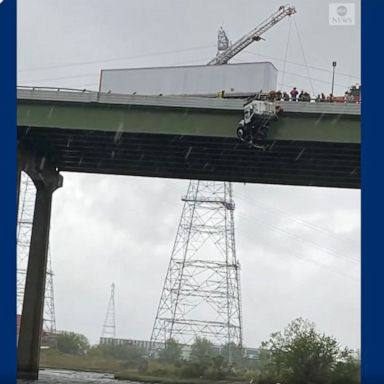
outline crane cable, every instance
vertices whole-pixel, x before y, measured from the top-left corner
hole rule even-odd
[[[312,79],[310,75],[309,69],[306,58],[302,42],[300,34],[298,30],[297,24],[295,18],[293,18],[295,29],[298,39],[301,51],[304,61],[307,72],[307,74],[312,90],[313,97],[314,96],[316,96],[315,93],[313,84]]]
[[[283,64],[283,70],[281,83],[284,84],[284,81],[285,77],[287,60],[289,44],[290,40],[291,28],[292,22],[292,18],[289,18],[289,26],[287,40],[286,46],[284,59]]]

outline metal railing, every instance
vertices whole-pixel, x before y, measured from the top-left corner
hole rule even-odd
[[[340,104],[361,104],[361,96],[352,100],[347,100],[343,97],[336,97],[332,100],[326,99],[320,99],[311,97],[305,100],[299,100],[298,96],[295,101],[292,98],[289,94],[289,99],[283,96],[280,98],[273,96],[269,93],[263,93],[257,92],[252,95],[246,94],[234,96],[230,94],[226,95],[222,92],[218,92],[217,94],[201,95],[174,95],[169,97],[200,97],[200,98],[205,97],[212,99],[240,99],[245,100],[253,98],[258,94],[260,100],[279,102],[301,103]],[[115,94],[108,92],[103,92],[85,89],[62,87],[38,86],[17,86],[17,90],[36,91],[49,91],[58,93],[63,92],[72,92],[76,94],[80,94],[95,95],[96,99],[104,96],[121,96],[138,97],[155,96],[153,95],[147,95],[131,94],[127,95],[119,94]],[[155,95],[158,96],[168,97],[166,95]]]
[[[17,86],[17,89],[22,89],[35,91],[36,90],[38,91],[43,90],[47,90],[61,92],[59,91],[72,92],[77,92],[86,93],[84,92],[91,93],[97,93],[99,92],[85,89],[70,88],[64,87],[59,87],[41,86]]]

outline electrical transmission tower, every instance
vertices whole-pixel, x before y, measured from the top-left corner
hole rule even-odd
[[[186,196],[182,198],[184,205],[160,301],[151,337],[151,352],[155,353],[156,346],[165,345],[172,338],[183,344],[191,344],[196,337],[205,337],[215,345],[223,345],[227,342],[242,346],[242,329],[239,272],[239,264],[236,258],[234,227],[234,208],[231,183],[227,182],[199,181],[190,181]]]
[[[161,297],[151,337],[151,353],[172,338],[183,344],[190,344],[197,336],[207,338],[216,345],[232,343],[242,346],[242,326],[239,275],[239,265],[236,259],[233,213],[232,188],[230,182],[191,181],[184,202],[184,206]],[[264,39],[263,35],[283,19],[296,13],[295,8],[289,5],[284,5],[232,45],[222,27],[218,30],[217,55],[206,65],[220,65],[225,64],[251,44]]]
[[[111,284],[111,293],[110,298],[108,304],[107,311],[105,319],[103,326],[101,338],[116,338],[116,331],[115,310],[115,284]]]
[[[56,322],[54,300],[53,273],[52,266],[52,261],[50,249],[48,247],[48,256],[47,265],[46,280],[44,304],[43,325],[43,331],[49,334],[56,334]]]
[[[18,215],[17,232],[16,236],[17,242],[17,314],[21,315],[22,311],[26,276],[32,228],[36,190],[32,180],[26,174],[22,172],[20,180],[20,189]],[[54,301],[53,276],[51,254],[48,250],[48,255],[46,280],[44,306],[43,325],[43,333],[55,334],[56,330],[56,323]]]

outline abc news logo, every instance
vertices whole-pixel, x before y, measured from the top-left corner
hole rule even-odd
[[[355,25],[355,3],[329,3],[329,24],[332,26],[350,26]]]

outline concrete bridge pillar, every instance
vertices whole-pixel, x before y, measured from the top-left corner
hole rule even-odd
[[[51,166],[45,158],[23,148],[18,148],[21,153],[21,168],[30,176],[36,187],[36,196],[33,220],[29,255],[20,328],[18,343],[18,349],[17,364],[18,378],[34,380],[38,378],[41,333],[43,321],[44,300],[49,234],[52,198],[53,192],[58,188],[62,186],[63,178],[55,168]]]

